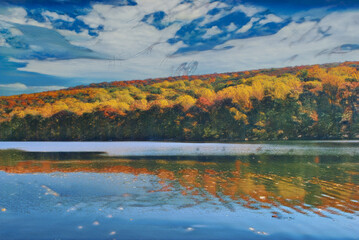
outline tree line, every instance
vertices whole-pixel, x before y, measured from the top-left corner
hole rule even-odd
[[[76,141],[157,140],[190,141],[229,141],[262,140],[313,139],[352,139],[359,138],[358,104],[359,75],[357,62],[349,62],[341,64],[320,65],[289,68],[196,76],[187,76],[172,78],[124,82],[103,83],[63,90],[6,97],[0,97],[0,140],[41,140],[45,141],[56,140]]]

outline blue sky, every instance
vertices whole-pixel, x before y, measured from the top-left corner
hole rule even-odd
[[[359,40],[359,2],[352,0],[300,0],[287,1],[277,0],[216,0],[111,0],[107,1],[67,0],[3,0],[0,4],[0,95],[9,95],[58,89],[96,82],[141,79],[186,74],[197,74],[234,71],[354,60],[358,60]]]

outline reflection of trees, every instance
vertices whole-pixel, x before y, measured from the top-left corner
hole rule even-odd
[[[283,159],[273,159],[267,156],[251,157],[244,157],[240,159],[224,159],[215,161],[174,160],[138,159],[66,160],[25,160],[18,155],[17,161],[11,161],[0,154],[0,170],[9,173],[21,174],[26,173],[77,172],[122,173],[137,175],[146,174],[157,176],[163,188],[149,192],[162,191],[180,191],[183,195],[200,197],[204,199],[210,194],[224,204],[238,204],[247,208],[256,209],[271,209],[274,217],[278,217],[282,213],[298,212],[304,214],[311,212],[325,217],[327,213],[336,214],[353,213],[359,210],[359,195],[358,172],[355,168],[355,164],[350,164],[351,158],[342,157],[339,163],[333,163],[334,159],[323,159],[324,163],[318,163],[318,157],[302,157],[298,159],[294,157]]]

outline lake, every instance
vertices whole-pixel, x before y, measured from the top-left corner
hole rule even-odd
[[[120,142],[0,142],[0,239],[276,239],[359,239],[359,141],[293,141],[289,142],[253,143],[231,143],[227,144],[207,143]]]

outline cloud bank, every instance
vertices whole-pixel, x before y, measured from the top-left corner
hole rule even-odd
[[[102,1],[90,2],[84,1],[47,4],[16,2],[7,1],[7,5],[0,5],[0,61],[11,68],[0,68],[0,73],[3,77],[0,81],[0,94],[5,94],[4,89],[16,89],[25,92],[56,88],[94,82],[139,79],[154,77],[163,77],[178,74],[177,68],[191,62],[199,63],[195,74],[236,71],[240,70],[357,60],[359,45],[359,10],[346,4],[337,5],[333,2],[326,4],[322,1],[314,1],[311,8],[306,4],[293,3],[290,7],[278,9],[278,0],[267,1],[268,5],[259,1],[246,1],[240,2],[203,0],[199,1],[163,0],[150,1],[144,0],[135,1]],[[23,76],[34,74],[38,75],[41,82],[33,86],[14,76],[19,73]]]

